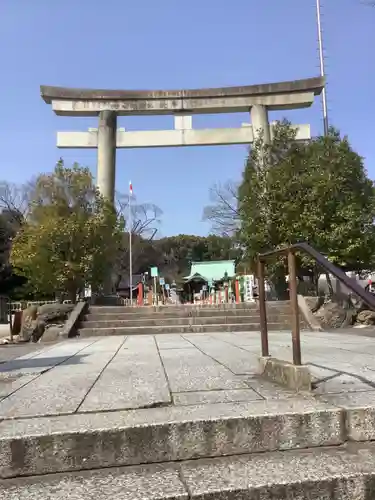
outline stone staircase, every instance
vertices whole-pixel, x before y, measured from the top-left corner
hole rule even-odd
[[[240,304],[225,304],[217,306],[203,305],[189,305],[137,307],[132,308],[121,306],[91,306],[79,327],[78,332],[81,337],[112,335],[134,335],[168,333],[207,333],[260,331],[259,308],[255,303],[242,303]],[[289,330],[291,323],[290,305],[288,301],[267,302],[267,317],[269,330]],[[301,328],[309,328],[304,319],[300,314]]]
[[[291,400],[272,404],[259,401],[251,403],[224,404],[95,414],[81,414],[25,420],[5,421],[1,422],[0,473],[0,498],[12,500],[28,500],[32,498],[43,500],[70,498],[78,499],[165,500],[373,500],[375,496],[375,443],[345,443],[353,429],[356,433],[365,420],[354,423],[346,430],[344,421],[347,416],[343,410],[332,405],[315,405]]]

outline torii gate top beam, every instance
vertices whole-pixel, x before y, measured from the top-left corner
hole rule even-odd
[[[324,77],[247,86],[186,90],[142,90],[138,91],[118,90],[81,89],[61,87],[41,86],[41,96],[47,104],[51,104],[54,111],[57,115],[78,116],[97,116],[100,111],[107,110],[115,111],[119,115],[142,115],[188,113],[222,113],[248,111],[253,106],[259,104],[266,106],[270,110],[277,110],[307,107],[313,103],[314,97],[322,92],[325,82]]]

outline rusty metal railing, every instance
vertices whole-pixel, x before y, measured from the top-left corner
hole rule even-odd
[[[293,245],[258,255],[257,272],[258,270],[258,290],[260,317],[262,356],[269,357],[269,351],[268,332],[267,321],[266,298],[264,282],[265,278],[265,262],[270,258],[279,255],[285,255],[288,259],[289,283],[289,294],[292,318],[292,333],[293,363],[296,365],[302,365],[300,334],[299,308],[298,304],[297,285],[297,274],[295,253],[299,251],[307,254],[316,261],[316,263],[328,273],[334,276],[352,292],[359,297],[373,310],[375,310],[375,297],[371,294],[365,291],[354,279],[349,277],[339,268],[327,260],[322,254],[306,243],[298,243]]]

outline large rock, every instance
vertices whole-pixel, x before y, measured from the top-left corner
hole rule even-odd
[[[367,310],[363,310],[358,313],[357,318],[357,322],[362,324],[369,325],[374,325],[375,323],[375,311]]]
[[[34,320],[28,318],[25,322],[22,328],[20,336],[19,341],[23,342],[27,342],[31,340],[36,343],[42,336],[45,330],[45,323],[38,318]]]
[[[54,325],[46,329],[43,334],[42,341],[43,343],[54,342],[60,339],[62,328],[63,327],[59,326]]]
[[[43,335],[44,334],[46,325],[44,321],[39,318],[37,318],[33,324],[33,326],[32,324],[33,330],[31,336],[31,340],[34,342],[38,342],[38,341]]]
[[[55,303],[51,304],[44,304],[38,308],[38,318],[45,322],[45,323],[54,322],[54,323],[59,322],[65,321],[75,306],[72,304]]]
[[[27,342],[31,341],[36,342],[42,337],[49,323],[57,324],[62,323],[66,320],[73,309],[75,305],[71,304],[54,303],[50,304],[45,304],[41,306],[30,306],[22,312],[22,325],[18,342]],[[50,337],[56,337],[51,332]]]
[[[353,324],[354,319],[355,315],[355,311],[344,307],[336,302],[328,302],[323,304],[315,314],[315,316],[320,322],[323,327],[332,328],[338,328],[346,326]]]
[[[320,296],[305,296],[305,301],[311,311],[314,313],[323,305],[324,301],[324,297]]]
[[[20,330],[19,341],[22,342],[27,342],[31,339],[33,332],[35,328],[35,324],[37,319],[37,306],[32,305],[34,306],[30,306],[22,311],[21,332]]]

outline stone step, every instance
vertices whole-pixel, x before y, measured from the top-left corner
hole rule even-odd
[[[92,312],[91,308],[86,315],[87,318],[91,320],[110,319],[121,317],[123,319],[131,319],[142,318],[146,319],[159,318],[169,318],[192,317],[233,316],[259,316],[259,310],[253,309],[245,310],[247,309],[235,310],[235,309],[226,311],[220,310],[208,310],[208,309],[197,311],[199,310],[178,312],[172,310],[170,311],[165,311],[161,313],[153,311],[145,312],[143,308],[134,309],[131,313],[125,309],[121,309],[118,311],[103,313],[99,311]],[[286,312],[283,308],[280,312]]]
[[[73,474],[69,473],[0,481],[0,498],[12,500],[27,500],[35,498],[46,500],[61,498],[106,500],[110,498],[122,500],[246,500],[321,500],[372,500],[375,496],[375,444],[358,445],[352,444],[348,446],[320,449],[299,450],[254,454],[171,464],[103,469],[96,471],[85,471]]]
[[[86,314],[85,318],[90,321],[101,320],[110,320],[118,318],[124,320],[145,319],[191,318],[222,317],[254,317],[259,318],[259,310],[255,309],[250,309],[230,310],[226,311],[220,310],[206,310],[208,309],[193,312],[177,313],[172,311],[163,313],[153,312],[144,313],[142,309],[140,308],[134,312],[130,313],[125,310],[121,310],[117,312],[105,313],[96,312],[92,313],[91,310]],[[271,308],[266,316],[285,315],[291,316],[289,308]]]
[[[145,335],[164,334],[203,333],[234,332],[239,332],[260,331],[260,325],[258,321],[257,323],[242,323],[238,324],[226,323],[228,324],[192,325],[188,324],[182,325],[149,326],[127,327],[100,327],[86,328],[84,324],[83,327],[79,328],[78,332],[81,337],[119,335]],[[277,331],[280,330],[285,331],[290,330],[291,326],[286,323],[268,323],[268,329]]]
[[[143,318],[135,319],[124,319],[120,316],[109,319],[91,320],[90,317],[82,322],[82,328],[105,328],[128,327],[178,326],[193,325],[206,325],[229,324],[259,324],[259,316],[239,316],[231,317],[221,316],[195,317],[163,318],[155,318],[147,319]],[[291,325],[291,317],[288,315],[271,315],[267,318],[269,323],[283,323],[287,325]]]
[[[172,313],[179,314],[183,314],[187,313],[198,314],[205,311],[220,311],[222,312],[243,310],[250,311],[259,311],[258,303],[252,303],[229,304],[213,305],[206,304],[198,305],[180,305],[158,306],[144,306],[140,307],[120,306],[90,306],[90,313],[101,314],[108,313],[117,314],[121,311],[128,314],[151,314],[155,313],[162,314],[168,314]],[[289,301],[272,301],[267,303],[267,309],[272,310],[275,308],[281,310],[290,309],[290,305]]]
[[[244,403],[223,403],[177,407],[172,406],[138,410],[75,414],[4,420],[0,422],[0,479],[23,476],[123,466],[150,464],[282,450],[342,445],[346,437],[344,410],[329,403],[313,401],[307,398],[291,398],[287,400],[261,400]]]

